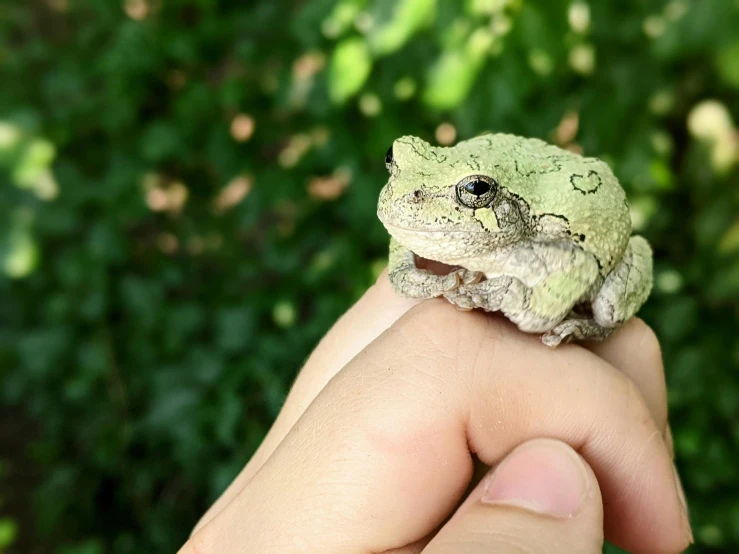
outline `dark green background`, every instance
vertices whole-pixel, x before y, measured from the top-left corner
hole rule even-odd
[[[375,217],[376,197],[385,179],[384,154],[393,138],[414,133],[432,141],[448,139],[452,124],[459,140],[489,130],[536,136],[607,159],[629,192],[636,228],[651,240],[656,254],[656,288],[642,314],[663,341],[678,465],[684,479],[699,552],[739,552],[739,343],[739,184],[737,164],[739,105],[739,2],[735,0],[645,0],[593,1],[591,7],[560,0],[124,0],[0,0],[0,552],[72,554],[175,552],[198,517],[247,460],[275,416],[299,365],[329,326],[371,282],[384,263],[387,236]]]

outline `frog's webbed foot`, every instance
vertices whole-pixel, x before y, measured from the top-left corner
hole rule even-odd
[[[390,249],[389,279],[396,292],[406,297],[423,299],[441,296],[456,289],[461,285],[469,285],[479,282],[483,277],[482,273],[468,270],[463,268],[456,268],[447,274],[438,275],[432,272],[418,267],[413,253],[392,239]]]
[[[510,277],[499,277],[478,282],[463,283],[457,288],[448,292],[444,295],[447,300],[459,307],[466,310],[480,308],[486,311],[500,311],[504,305],[511,303],[511,297],[517,297],[512,300],[518,304],[523,302],[524,292],[517,279]]]
[[[600,325],[592,318],[580,317],[573,317],[564,320],[549,331],[542,335],[542,341],[546,346],[555,347],[564,342],[569,342],[573,340],[603,340],[613,332],[614,328],[607,328]]]
[[[470,285],[462,285],[457,289],[444,295],[448,300],[463,309],[479,308],[491,312],[500,311],[523,331],[533,333],[540,333],[550,329],[559,320],[531,309],[534,298],[534,291],[515,277],[505,276],[498,276]]]
[[[451,292],[458,288],[463,283],[470,283],[480,279],[480,275],[462,268],[456,269],[445,275],[437,275],[429,271],[412,266],[398,269],[389,273],[389,279],[394,289],[400,294],[405,297],[425,299],[441,296]]]

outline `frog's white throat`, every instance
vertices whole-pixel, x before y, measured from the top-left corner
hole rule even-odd
[[[471,262],[471,256],[465,254],[473,242],[475,233],[463,231],[424,231],[404,229],[385,223],[387,230],[399,243],[419,257],[451,266],[457,266],[468,267],[464,264]]]

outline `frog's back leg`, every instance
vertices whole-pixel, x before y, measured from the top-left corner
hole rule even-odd
[[[619,326],[635,314],[648,298],[652,288],[653,270],[652,251],[648,243],[643,237],[633,236],[630,240],[621,262],[609,273],[600,289],[597,293],[592,303],[593,316],[596,322],[603,327],[612,328]]]
[[[591,303],[592,317],[582,317],[573,313],[551,330],[543,335],[542,341],[549,346],[556,346],[561,342],[576,339],[602,340],[609,336],[613,330],[617,328],[636,313],[646,300],[651,290],[652,282],[652,252],[646,240],[639,236],[635,236],[630,239],[621,262],[610,272],[596,293]]]
[[[481,308],[487,311],[500,311],[523,331],[533,333],[551,332],[566,318],[576,304],[591,297],[591,290],[599,281],[599,273],[595,259],[570,243],[532,243],[518,249],[518,254],[529,254],[515,261],[514,266],[519,266],[525,263],[541,266],[541,271],[546,273],[535,284],[527,285],[519,278],[505,275],[491,277],[478,284],[464,285],[455,290],[446,293],[445,297],[453,303],[464,308]],[[557,337],[557,344],[565,337],[577,333],[569,327]]]

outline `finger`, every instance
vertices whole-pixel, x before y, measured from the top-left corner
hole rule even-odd
[[[421,553],[425,546],[431,541],[432,535],[429,535],[418,541],[412,544],[402,547],[395,549],[385,551],[380,554],[417,554]]]
[[[410,308],[419,303],[418,300],[404,299],[394,293],[384,271],[375,284],[337,323],[320,343],[308,360],[298,376],[277,419],[251,460],[199,521],[193,530],[199,529],[226,505],[245,485],[271,454],[310,403],[335,373],[365,346],[385,330]],[[666,394],[659,345],[651,329],[635,317],[605,342],[582,343],[618,368],[633,380],[644,397],[656,421],[666,421]],[[419,258],[418,266],[439,274],[451,271],[452,267]],[[626,347],[634,341],[635,335],[640,335],[637,340],[641,348]]]
[[[581,347],[550,351],[534,337],[521,334],[507,322],[478,313],[461,313],[442,301],[421,303],[353,359],[322,391],[261,470],[212,522],[194,536],[201,553],[290,552],[285,540],[298,540],[309,549],[326,553],[381,552],[413,543],[433,531],[458,504],[472,475],[472,452],[490,466],[523,440],[546,437],[562,440],[581,452],[596,473],[606,504],[606,529],[609,540],[636,554],[678,552],[686,545],[689,530],[677,491],[672,464],[658,429],[633,382],[604,361]]]
[[[574,348],[580,346],[585,347],[609,363],[632,380],[643,397],[658,427],[663,430],[663,438],[672,459],[674,459],[674,447],[667,419],[667,396],[665,376],[660,345],[652,329],[639,318],[631,318],[623,327],[615,332],[605,341],[589,341],[568,346]],[[489,467],[478,463],[476,469],[476,475],[472,480],[474,485],[480,481]]]
[[[624,373],[635,385],[643,397],[659,429],[664,432],[667,426],[667,395],[664,369],[659,342],[651,328],[639,318],[631,318],[625,325],[603,342],[585,342],[584,346]]]
[[[377,282],[337,323],[312,354],[296,380],[277,419],[255,454],[246,466],[196,525],[194,530],[198,529],[218,512],[237,494],[271,454],[306,408],[332,376],[351,358],[408,310],[420,301],[404,299],[393,292],[384,271]],[[658,423],[666,420],[666,394],[659,345],[651,329],[635,317],[605,342],[582,343],[633,379]],[[450,271],[452,267],[419,258],[419,266],[439,274]],[[638,340],[641,348],[626,348],[636,334],[641,335]]]
[[[665,377],[660,346],[655,334],[650,327],[639,318],[631,318],[623,327],[615,332],[605,341],[588,341],[577,344],[588,349],[605,360],[632,380],[643,397],[658,427],[664,429],[663,438],[672,459],[674,459],[674,447],[669,425],[667,425],[667,399]],[[478,461],[475,467],[475,473],[470,484],[474,486],[482,480],[489,468]],[[423,549],[423,545],[415,545],[409,550],[403,550],[403,554],[418,553]]]
[[[490,472],[450,520],[423,551],[423,554],[511,554],[525,552],[533,554],[565,553],[572,554],[601,554],[603,544],[603,507],[598,483],[592,470],[577,452],[563,442],[547,439],[537,439],[519,446]]]
[[[193,532],[199,529],[232,500],[271,455],[291,428],[330,379],[359,352],[420,301],[403,298],[393,292],[385,271],[376,282],[348,312],[344,314],[322,340],[311,355],[297,377],[279,414],[262,443],[246,466],[198,522]]]
[[[671,458],[674,460],[675,456],[674,447],[674,442],[670,426],[667,425],[664,432],[663,436],[666,446]]]

